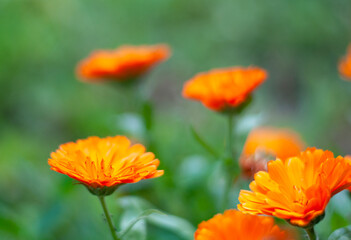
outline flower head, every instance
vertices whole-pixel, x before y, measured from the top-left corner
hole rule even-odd
[[[102,193],[110,194],[120,184],[137,182],[143,179],[154,178],[163,175],[163,170],[156,170],[159,164],[159,160],[155,158],[154,154],[150,152],[145,152],[145,147],[140,144],[131,145],[131,143],[125,136],[105,137],[107,138],[92,137],[74,142],[63,144],[55,152],[51,153],[51,158],[48,162],[52,170],[65,174],[72,178],[77,180],[87,186],[89,190],[96,192],[98,195]]]
[[[281,230],[278,226],[274,224],[274,219],[270,217],[260,216],[247,215],[240,212],[236,210],[226,210],[223,214],[219,214],[215,215],[212,219],[203,222],[199,224],[197,231],[195,233],[195,240],[260,240],[264,239],[277,240],[284,240],[293,239],[287,231]]]
[[[344,157],[346,161],[348,161],[351,165],[351,155],[347,155]],[[351,186],[347,189],[350,191],[351,191]]]
[[[254,214],[262,214],[275,216],[284,219],[297,226],[304,227],[315,224],[323,217],[325,209],[331,197],[342,190],[350,186],[351,167],[350,163],[340,156],[335,158],[332,152],[313,148],[303,151],[298,156],[289,158],[284,161],[279,159],[268,162],[268,172],[262,171],[255,174],[254,180],[250,185],[251,191],[242,190],[240,193],[238,209],[245,213]]]
[[[304,144],[299,135],[295,132],[289,129],[282,129],[270,127],[260,127],[251,131],[248,136],[241,155],[240,158],[240,165],[242,169],[244,174],[248,177],[252,177],[258,171],[267,169],[267,162],[277,158],[284,159],[298,155],[304,148]]]
[[[238,107],[247,100],[252,91],[266,79],[267,75],[266,71],[260,68],[254,67],[249,67],[245,68],[239,67],[231,67],[233,68],[215,69],[205,73],[200,73],[190,80],[185,83],[183,90],[183,97],[200,101],[207,107],[216,111],[221,111]]]
[[[347,51],[346,56],[343,57],[340,61],[338,66],[339,72],[341,76],[348,80],[351,80],[351,44],[350,44]]]
[[[351,165],[351,155],[347,155],[343,158],[345,158],[345,160],[349,161]]]
[[[115,50],[98,50],[94,52],[87,58],[80,62],[77,67],[77,74],[82,81],[94,82],[108,79],[122,81],[134,79],[144,74],[157,64],[167,59],[170,55],[170,50],[167,45],[139,46],[134,46],[126,45],[120,47]]]

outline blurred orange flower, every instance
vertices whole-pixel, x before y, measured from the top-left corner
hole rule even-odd
[[[78,77],[84,81],[93,82],[109,79],[120,81],[135,79],[144,74],[157,64],[169,58],[170,54],[170,48],[164,44],[154,45],[148,46],[144,45],[140,46],[132,46],[128,45],[122,46],[114,50],[100,50],[93,52],[90,56],[79,63],[76,70]]]
[[[90,191],[97,190],[98,193],[105,190],[109,192],[117,185],[127,183],[134,183],[143,179],[154,178],[163,175],[163,170],[156,170],[159,165],[159,160],[155,158],[154,154],[150,152],[145,152],[145,147],[140,144],[131,145],[130,140],[124,136],[106,137],[107,138],[91,137],[73,142],[62,144],[59,149],[52,153],[48,162],[52,170],[65,174],[72,178],[77,180],[87,186]]]
[[[325,209],[331,197],[337,193],[345,189],[351,185],[351,164],[341,156],[334,158],[333,152],[310,148],[295,157],[289,158],[284,161],[279,159],[268,162],[268,172],[262,171],[255,174],[255,179],[250,185],[251,191],[241,190],[239,198],[240,203],[237,208],[244,213],[255,214],[262,214],[275,216],[284,219],[297,226],[304,227],[315,224],[323,218]]]
[[[351,155],[347,155],[344,157],[345,159],[346,160],[351,164]],[[351,191],[351,187],[349,187],[348,190]]]
[[[240,158],[240,165],[244,174],[248,177],[252,177],[258,171],[267,169],[267,162],[277,158],[284,159],[298,155],[306,146],[297,133],[289,129],[282,129],[270,127],[258,127],[250,132],[248,136],[241,155]]]
[[[200,101],[207,107],[216,111],[220,111],[237,107],[245,101],[254,89],[266,79],[267,75],[266,71],[257,67],[249,67],[245,68],[239,67],[230,67],[232,68],[216,69],[207,72],[198,74],[193,78],[187,82],[185,84],[183,88],[183,97]]]
[[[351,44],[350,44],[347,51],[346,56],[345,56],[340,60],[338,68],[339,70],[340,75],[346,79],[351,80]]]
[[[195,233],[195,240],[260,240],[264,239],[279,240],[286,240],[291,239],[290,234],[286,231],[281,230],[278,226],[274,224],[274,219],[271,217],[259,216],[247,215],[240,212],[236,210],[226,210],[223,214],[219,214],[215,215],[212,219],[203,222],[199,224],[197,231]]]

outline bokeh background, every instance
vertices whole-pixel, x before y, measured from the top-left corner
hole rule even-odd
[[[198,72],[218,67],[258,65],[268,70],[270,77],[255,93],[253,103],[236,121],[236,148],[239,155],[249,129],[258,125],[266,125],[291,128],[299,132],[308,145],[333,150],[337,155],[351,154],[351,82],[342,81],[337,72],[337,64],[351,39],[351,0],[294,1],[226,0],[49,0],[0,0],[0,238],[13,240],[86,239],[110,239],[97,199],[67,177],[50,170],[47,161],[50,154],[62,143],[90,136],[126,135],[140,143],[147,139],[141,116],[135,108],[135,94],[110,84],[89,84],[78,81],[75,75],[75,64],[95,49],[112,49],[124,44],[144,44],[167,43],[173,48],[173,56],[145,77],[140,93],[153,104],[154,120],[151,131],[155,151],[165,172],[163,177],[136,184],[124,186],[106,200],[116,219],[122,219],[122,225],[127,223],[144,208],[156,208],[168,214],[140,221],[128,239],[172,240],[189,239],[198,223],[211,217],[218,212],[218,198],[223,181],[218,163],[196,141],[191,132],[191,126],[213,146],[220,151],[225,147],[226,119],[197,103],[182,99],[181,92],[183,83]],[[337,196],[328,208],[326,220],[318,225],[317,230],[324,240],[333,230],[351,223],[351,202],[346,191]],[[236,207],[238,190],[232,193],[233,208]],[[243,182],[241,187],[246,188],[248,183]]]

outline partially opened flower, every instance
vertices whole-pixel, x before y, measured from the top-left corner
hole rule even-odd
[[[90,56],[79,63],[77,67],[77,74],[80,79],[84,81],[93,82],[110,79],[111,80],[122,81],[131,80],[139,77],[144,74],[157,64],[169,58],[170,54],[170,48],[166,45],[161,44],[159,45],[147,45],[137,46],[125,45],[120,47],[115,50],[98,50],[93,52]]]
[[[61,145],[59,149],[52,153],[48,162],[52,170],[65,174],[72,178],[77,180],[86,186],[94,195],[107,195],[112,193],[120,184],[137,182],[143,179],[154,178],[163,175],[163,170],[157,170],[159,164],[159,160],[155,158],[154,154],[150,152],[145,152],[145,147],[140,144],[131,145],[130,140],[123,136],[107,137],[106,138],[92,137],[75,142],[71,142]]]
[[[248,177],[252,177],[257,172],[261,170],[267,170],[267,165],[268,161],[272,160],[277,158],[284,159],[298,155],[305,148],[305,144],[297,133],[289,129],[282,129],[270,127],[258,127],[250,132],[248,136],[242,152],[240,158],[240,165],[244,174]]]
[[[279,159],[268,162],[268,172],[262,171],[255,174],[254,180],[250,185],[251,191],[242,190],[240,193],[238,209],[245,213],[254,214],[262,214],[275,216],[286,220],[292,224],[302,227],[311,227],[323,218],[325,209],[331,197],[337,193],[345,189],[351,185],[351,164],[341,156],[335,158],[332,152],[313,148],[310,148],[295,157],[289,158],[284,161]]]
[[[340,60],[338,68],[339,70],[340,75],[344,78],[348,80],[351,80],[351,44],[350,44],[347,51],[346,55]]]
[[[262,240],[266,239],[273,240],[287,240],[292,239],[291,234],[286,231],[281,230],[279,226],[275,225],[273,217],[257,216],[244,214],[239,211],[235,210],[227,210],[223,214],[219,214],[215,215],[212,219],[203,222],[199,224],[197,231],[195,233],[195,240]]]
[[[199,101],[200,101],[207,107],[216,111],[220,111],[231,110],[238,107],[246,101],[254,89],[266,79],[267,75],[266,71],[257,67],[249,67],[245,68],[241,67],[230,67],[232,68],[215,69],[208,72],[198,74],[187,82],[185,84],[183,90],[183,97]]]

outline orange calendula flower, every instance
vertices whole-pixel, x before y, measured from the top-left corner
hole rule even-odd
[[[271,217],[259,216],[247,215],[240,212],[236,210],[226,210],[223,214],[219,214],[215,215],[212,219],[203,222],[199,224],[197,231],[195,233],[195,240],[260,240],[264,239],[277,240],[286,240],[293,239],[287,231],[281,230],[278,226],[274,224],[274,219]]]
[[[351,155],[347,155],[344,157],[345,159],[346,160],[351,164]],[[350,191],[351,191],[351,186],[347,189]]]
[[[262,171],[255,174],[254,180],[250,185],[251,191],[242,190],[240,193],[238,209],[245,213],[254,214],[262,214],[275,216],[287,220],[292,224],[302,227],[308,227],[315,224],[323,218],[325,209],[331,197],[337,193],[345,189],[351,185],[351,164],[341,156],[335,158],[332,152],[313,148],[309,148],[295,157],[288,158],[284,161],[279,159],[268,162],[268,172]]]
[[[247,100],[253,90],[265,80],[267,76],[266,71],[257,67],[249,67],[245,68],[239,67],[230,67],[232,68],[215,69],[205,73],[200,73],[184,84],[183,95],[186,98],[197,100],[202,102],[207,107],[216,111],[221,111],[238,107]]]
[[[267,162],[276,158],[285,159],[298,155],[305,148],[305,144],[297,133],[289,129],[282,129],[270,127],[260,127],[251,131],[248,136],[241,155],[240,158],[240,165],[244,174],[248,177],[252,177],[258,171],[267,169]]]
[[[349,161],[351,165],[351,155],[346,155],[344,158],[348,161]]]
[[[124,136],[106,137],[107,138],[91,137],[73,142],[62,144],[59,149],[52,153],[48,162],[52,170],[65,174],[72,178],[77,180],[85,185],[93,194],[100,195],[106,195],[110,194],[116,189],[118,185],[126,183],[134,183],[143,179],[154,178],[163,175],[163,170],[156,170],[159,165],[159,160],[155,158],[154,154],[146,151],[144,146],[140,144],[131,145],[130,140]]]
[[[170,50],[168,46],[163,44],[155,45],[148,46],[144,45],[140,46],[132,46],[128,45],[122,46],[114,50],[100,50],[93,52],[90,56],[79,63],[77,67],[77,76],[84,81],[94,82],[108,79],[120,81],[135,79],[144,74],[157,64],[169,58],[170,54]]]
[[[340,60],[338,68],[341,76],[348,80],[351,80],[351,43],[348,48],[346,56],[345,56]]]

